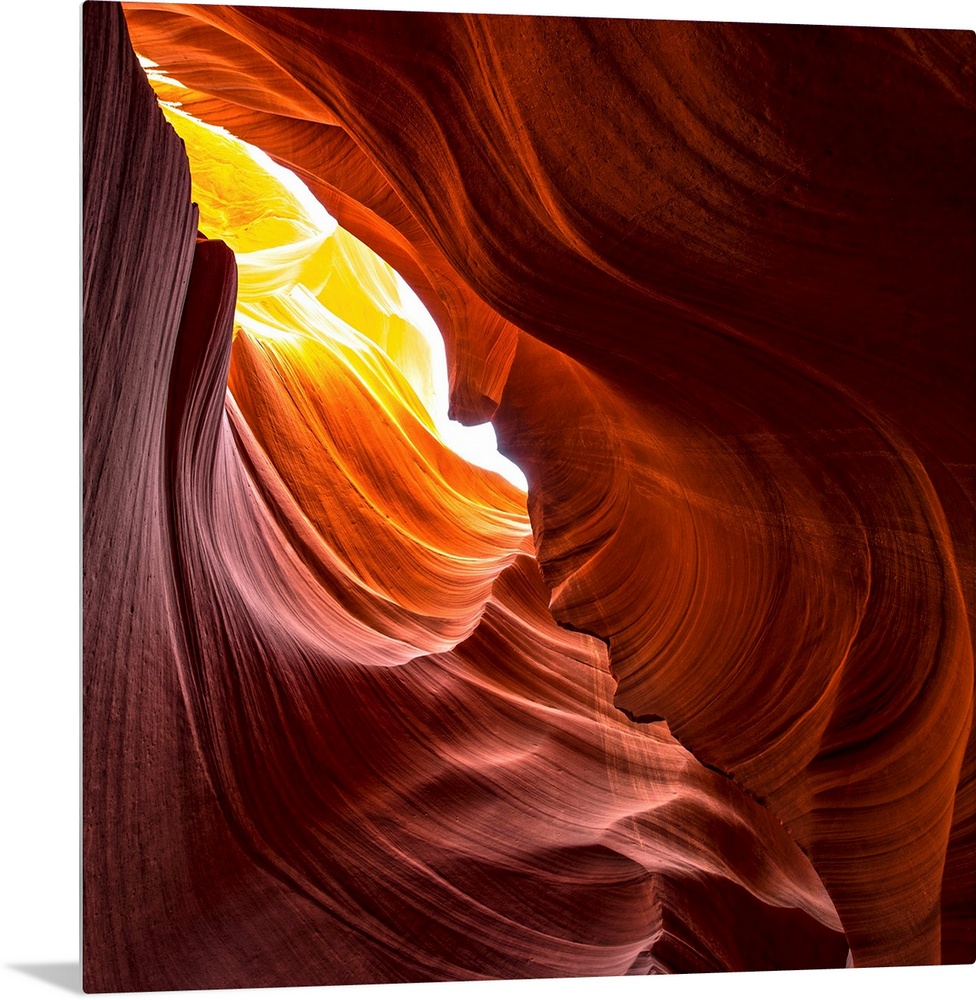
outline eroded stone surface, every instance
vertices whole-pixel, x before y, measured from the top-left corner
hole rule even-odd
[[[350,385],[337,367],[231,335],[236,271],[222,243],[196,243],[185,157],[152,101],[113,5],[86,4],[85,553],[86,985],[114,989],[601,974],[844,964],[848,942],[857,965],[973,960],[973,921],[972,605],[973,36],[957,33],[126,5],[134,45],[182,83],[183,108],[255,142],[302,175],[340,223],[394,263],[430,307],[446,336],[457,413],[493,417],[503,449],[527,472],[534,557],[508,528],[471,564],[432,514],[436,498],[396,470],[418,433],[379,427],[380,390],[356,398],[355,437],[328,426]],[[357,458],[376,486],[362,520],[324,443]],[[518,518],[512,491],[458,470],[470,503]],[[410,508],[414,555],[391,546]]]

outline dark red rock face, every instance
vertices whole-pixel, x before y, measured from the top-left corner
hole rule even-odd
[[[191,6],[86,3],[84,11],[84,973],[88,991],[536,977],[844,966],[976,961],[976,783],[973,735],[974,484],[974,60],[973,33]],[[187,158],[141,70],[132,47],[189,88],[185,110],[256,144],[300,175],[340,224],[395,266],[429,307],[445,336],[454,412],[466,422],[488,419],[529,480],[530,539],[514,492],[439,458],[446,488],[417,488],[379,416],[341,427],[346,389],[285,374],[233,329],[238,266],[223,242],[198,238]],[[448,492],[480,527],[430,513]],[[356,459],[326,460],[323,439],[361,444]],[[374,499],[339,517],[350,482]],[[412,515],[409,557],[389,522]],[[400,420],[405,438],[426,455],[435,447]]]

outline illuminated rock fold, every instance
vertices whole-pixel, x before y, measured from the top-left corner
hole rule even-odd
[[[973,956],[972,501],[973,39],[953,33],[126,4],[133,45],[171,80],[155,82],[187,154],[154,105],[113,4],[85,7],[85,768],[86,985],[106,989],[607,974],[839,965],[963,961]],[[529,480],[528,522],[519,491],[449,452],[428,413],[424,345],[399,309],[388,269],[370,261],[349,233],[379,252],[416,289],[446,336],[454,413],[469,421],[488,417]],[[223,127],[294,169],[347,232],[316,223],[284,193],[253,230],[234,215],[254,209],[246,178],[197,161],[195,149],[225,142],[193,119]],[[233,208],[220,189],[246,193]]]

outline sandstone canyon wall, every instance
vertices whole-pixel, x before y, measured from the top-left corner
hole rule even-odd
[[[976,959],[972,614],[974,598],[974,38],[972,33],[164,5],[87,2],[84,8],[84,981],[90,991],[970,962]],[[174,113],[226,129],[296,171],[343,229],[257,273],[244,236],[191,186],[189,149],[166,120],[134,52],[157,63]],[[457,457],[442,443],[406,373],[424,353],[386,296],[383,273],[322,319],[354,250],[354,236],[398,270],[429,308],[445,339],[454,416],[493,423],[502,449],[527,475],[528,495]],[[313,238],[281,208],[292,246]]]

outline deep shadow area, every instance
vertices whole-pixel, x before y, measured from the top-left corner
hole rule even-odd
[[[76,994],[83,994],[80,962],[74,962],[61,962],[14,964],[9,967],[26,974]]]

